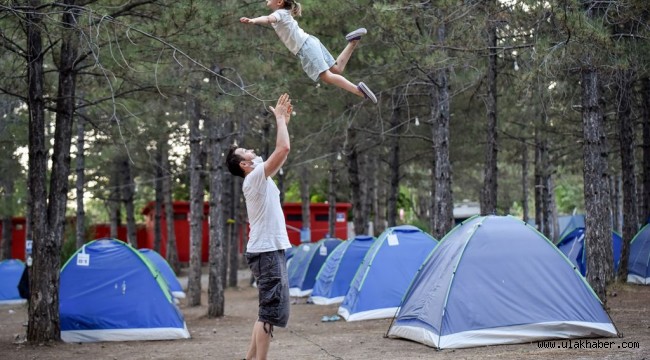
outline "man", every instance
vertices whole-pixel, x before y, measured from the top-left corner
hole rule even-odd
[[[287,234],[284,216],[279,197],[279,190],[271,178],[278,172],[286,160],[290,149],[290,141],[287,127],[292,110],[291,101],[287,94],[282,94],[278,100],[275,108],[270,107],[275,117],[277,125],[276,144],[274,151],[265,162],[254,151],[233,146],[227,155],[226,160],[229,171],[234,175],[244,177],[242,188],[246,203],[250,226],[249,239],[245,255],[248,264],[257,281],[259,300],[258,318],[254,324],[251,341],[246,359],[266,360],[274,326],[286,327],[288,321],[290,303],[287,271],[284,250],[291,247]]]

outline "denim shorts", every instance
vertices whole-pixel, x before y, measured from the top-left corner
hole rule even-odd
[[[316,37],[310,35],[304,43],[296,55],[297,55],[306,74],[314,81],[318,81],[320,74],[329,69],[335,64],[335,60],[329,52]]]
[[[290,306],[290,301],[287,270],[284,250],[259,253],[244,253],[249,267],[257,280],[257,284],[259,297],[259,304],[258,321],[281,327],[286,327],[289,318]]]

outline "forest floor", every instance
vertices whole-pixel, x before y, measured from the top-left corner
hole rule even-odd
[[[615,285],[609,290],[608,307],[609,313],[622,337],[593,339],[602,343],[611,342],[612,347],[599,349],[589,348],[560,349],[540,348],[540,342],[439,351],[415,342],[397,339],[384,338],[391,319],[349,322],[342,320],[331,322],[321,322],[322,317],[336,314],[338,305],[320,306],[306,303],[304,297],[292,305],[290,323],[286,329],[275,329],[269,359],[489,359],[508,360],[523,359],[640,359],[650,360],[650,286],[628,285]],[[87,343],[61,343],[34,345],[25,342],[27,311],[26,305],[0,306],[0,359],[16,360],[25,359],[69,360],[74,359],[241,359],[245,357],[252,326],[256,318],[257,302],[257,289],[248,286],[248,277],[244,271],[237,288],[228,288],[225,292],[225,316],[215,319],[207,318],[207,286],[204,280],[202,306],[189,307],[182,302],[180,306],[192,338],[184,340]],[[566,341],[549,341],[557,347]]]

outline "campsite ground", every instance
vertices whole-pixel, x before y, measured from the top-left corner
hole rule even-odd
[[[348,323],[343,320],[332,322],[321,322],[322,317],[336,314],[337,305],[321,306],[306,304],[303,298],[292,306],[290,323],[288,329],[276,329],[271,347],[269,359],[491,359],[508,360],[523,359],[650,359],[650,286],[621,285],[611,288],[608,302],[609,312],[623,338],[593,339],[592,343],[611,343],[612,348],[597,348],[562,349],[540,348],[539,343],[532,343],[438,351],[415,342],[387,338],[383,337],[390,323],[390,319],[352,322]],[[239,289],[228,288],[225,295],[226,315],[218,319],[207,319],[206,283],[203,284],[204,294],[201,307],[188,307],[180,303],[192,338],[187,340],[106,343],[76,344],[61,343],[40,345],[29,345],[24,342],[25,329],[23,325],[27,318],[26,305],[0,306],[0,358],[13,360],[26,359],[70,360],[77,359],[242,359],[245,355],[252,325],[256,317],[257,291],[248,286],[247,272],[243,270]],[[550,341],[551,346],[559,346],[567,341]],[[625,348],[636,344],[638,348]]]

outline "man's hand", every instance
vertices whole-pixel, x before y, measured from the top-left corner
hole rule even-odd
[[[290,118],[292,110],[291,100],[288,94],[284,93],[280,97],[277,102],[276,107],[269,106],[270,110],[273,112],[276,119],[283,118],[286,124],[288,125]]]
[[[241,23],[250,24],[254,24],[254,21],[252,19],[245,17],[241,17],[240,20]]]

